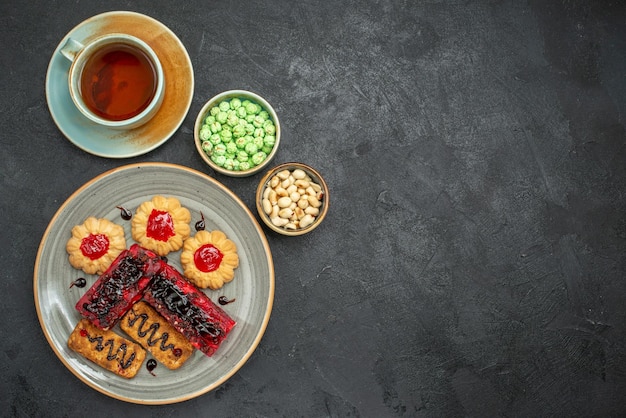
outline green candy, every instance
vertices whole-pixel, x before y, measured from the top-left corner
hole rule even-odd
[[[238,123],[235,127],[234,125],[232,132],[234,137],[237,138],[241,137],[246,135],[246,131],[245,127],[239,124]]]
[[[228,142],[232,141],[233,135],[231,131],[229,130],[222,130],[219,134],[221,137],[222,142]]]
[[[238,152],[238,148],[235,142],[233,141],[226,143],[226,149],[227,153],[231,154],[235,154]]]
[[[222,142],[220,134],[214,133],[216,134],[212,134],[209,138],[209,141],[214,145],[216,145]]]
[[[251,159],[254,164],[257,165],[261,164],[267,157],[267,155],[266,153],[261,151],[254,154]]]
[[[275,136],[273,135],[267,135],[263,137],[263,141],[264,145],[269,147],[272,148],[275,144]]]
[[[204,141],[208,140],[212,133],[211,130],[207,126],[203,126],[200,131],[199,134],[199,138],[203,141]]]
[[[215,155],[215,154],[211,156],[211,160],[217,165],[221,167],[223,166],[226,160],[226,157],[223,155]]]
[[[245,136],[244,137],[240,137],[235,139],[234,143],[235,143],[237,148],[240,149],[244,149],[247,142],[248,142]]]
[[[219,107],[215,106],[210,109],[209,114],[213,116],[217,115],[220,111]]]
[[[253,136],[256,137],[261,137],[261,138],[265,136],[265,130],[262,128],[256,128],[254,131]]]
[[[217,122],[218,122],[223,125],[226,124],[228,117],[227,113],[220,111],[215,117]]]
[[[260,110],[259,106],[256,104],[251,102],[245,106],[246,110],[246,111],[249,115],[253,115],[258,113]]]
[[[237,157],[236,157],[238,161],[243,162],[247,161],[249,158],[248,152],[241,150],[237,153]]]
[[[223,112],[225,112],[229,110],[230,108],[230,103],[226,100],[219,103],[219,110]]]
[[[219,132],[222,128],[221,123],[217,121],[214,122],[210,124],[210,128],[213,133],[215,133]]]
[[[258,152],[258,146],[253,142],[251,142],[246,144],[244,149],[245,151],[248,155],[252,155]]]
[[[226,153],[226,145],[222,143],[215,145],[213,151],[213,155],[225,155]]]
[[[242,106],[236,109],[236,115],[240,118],[245,118],[247,115],[247,111],[246,113],[245,107]]]
[[[231,158],[226,158],[224,162],[223,167],[228,170],[233,170],[234,168],[234,160]]]
[[[261,116],[257,115],[256,115],[253,120],[253,125],[258,128],[264,126],[265,121]]]
[[[252,142],[257,148],[258,149],[262,148],[264,144],[263,138],[261,137],[253,137]]]
[[[228,114],[227,119],[227,124],[232,127],[236,127],[239,122],[239,119],[235,112],[234,111],[230,111],[232,112]]]
[[[211,155],[212,152],[214,147],[212,143],[209,141],[203,141],[201,145],[201,147],[206,154]]]
[[[242,171],[244,171],[248,170],[252,167],[250,163],[251,162],[245,161],[241,162],[240,161],[239,168]]]
[[[240,107],[241,107],[241,100],[238,98],[232,98],[230,102],[230,107],[231,109],[236,110]]]
[[[275,125],[272,123],[271,122],[269,123],[265,122],[267,123],[264,126],[264,128],[265,134],[270,135],[275,135],[276,131]]]

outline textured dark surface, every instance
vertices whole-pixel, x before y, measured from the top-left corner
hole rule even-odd
[[[57,1],[3,2],[0,8],[2,82],[0,86],[0,205],[2,216],[0,303],[0,414],[4,416],[258,416],[263,417],[620,416],[626,412],[626,216],[626,132],[626,6],[621,1],[336,1],[272,2],[131,1]],[[56,357],[43,336],[33,304],[32,277],[36,251],[46,225],[64,200],[83,183],[113,167],[139,161],[167,161],[203,170],[231,188],[252,209],[257,176],[240,180],[211,173],[195,153],[192,131],[195,116],[209,96],[233,88],[249,89],[262,95],[277,109],[283,129],[283,143],[274,163],[296,160],[311,164],[324,175],[332,190],[332,208],[324,224],[308,236],[290,239],[267,232],[276,267],[276,297],[269,327],[255,354],[238,373],[216,391],[177,405],[150,407],[115,401],[93,390],[73,376]],[[181,128],[164,146],[142,157],[120,160],[101,159],[79,150],[62,136],[49,115],[44,92],[45,72],[52,52],[66,32],[84,19],[107,10],[132,10],[155,17],[174,31],[185,44],[194,65],[196,88],[191,109]]]

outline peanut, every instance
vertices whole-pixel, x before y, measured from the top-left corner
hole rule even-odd
[[[303,170],[296,169],[292,171],[282,170],[271,178],[262,194],[262,204],[263,212],[270,217],[270,221],[276,226],[291,230],[303,229],[314,223],[319,214],[324,198],[321,185],[317,183]]]

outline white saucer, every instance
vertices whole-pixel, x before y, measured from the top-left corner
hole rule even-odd
[[[194,89],[194,76],[191,60],[183,44],[171,30],[155,19],[138,13],[125,11],[116,11],[96,15],[84,21],[72,29],[61,41],[51,57],[46,77],[46,96],[50,112],[54,121],[62,133],[74,144],[85,151],[98,156],[112,158],[126,158],[145,154],[166,142],[181,125],[190,107]],[[95,124],[82,115],[75,107],[70,96],[68,86],[68,73],[71,62],[59,53],[60,49],[70,37],[82,43],[104,34],[117,32],[128,33],[141,39],[152,47],[162,63],[166,83],[164,100],[158,113],[145,125],[129,131],[122,131],[105,128]]]

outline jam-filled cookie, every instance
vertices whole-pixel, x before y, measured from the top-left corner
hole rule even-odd
[[[215,230],[211,232],[202,230],[196,233],[194,237],[189,238],[185,241],[181,258],[181,263],[186,277],[200,288],[210,288],[214,290],[221,288],[224,284],[234,279],[234,269],[238,267],[239,261],[236,244],[232,241],[221,231]]]
[[[68,241],[66,245],[66,250],[69,255],[69,262],[74,268],[81,269],[88,274],[100,274],[106,270],[112,262],[126,247],[124,232],[123,227],[103,218],[99,219],[94,217],[88,217],[83,224],[74,226],[71,231],[72,236]]]
[[[188,209],[182,206],[179,200],[173,197],[154,196],[150,201],[143,202],[136,211],[131,224],[132,228],[132,238],[142,246],[155,252],[161,256],[165,256],[170,252],[179,250],[183,245],[184,240],[188,238],[190,234],[190,227],[191,215]]]

